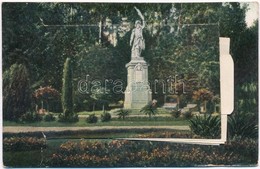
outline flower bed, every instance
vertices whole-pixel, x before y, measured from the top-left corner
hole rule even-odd
[[[44,139],[41,139],[33,137],[11,137],[9,138],[4,138],[3,141],[3,150],[6,151],[22,151],[37,150],[42,148],[46,148],[46,144]]]
[[[232,143],[231,144],[216,146],[189,145],[185,144],[167,143],[162,143],[143,141],[114,140],[109,142],[91,142],[83,140],[79,142],[67,142],[61,145],[58,151],[55,153],[47,160],[46,165],[52,167],[172,167],[193,166],[216,165],[253,165],[257,164],[257,153],[252,151],[256,148],[256,141],[250,146],[240,146],[244,143],[236,144],[240,147],[234,147]],[[250,160],[244,154],[250,154],[254,153],[254,158]],[[246,151],[248,153],[238,153]]]

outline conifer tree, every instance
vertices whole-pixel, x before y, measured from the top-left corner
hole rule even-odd
[[[5,120],[17,121],[19,118],[29,110],[31,103],[31,98],[30,83],[28,71],[25,65],[16,63],[11,66],[9,70],[5,71],[3,75],[3,116]]]
[[[67,58],[64,65],[63,76],[62,94],[62,101],[63,111],[65,119],[68,119],[73,116],[74,111],[73,110],[73,83],[72,79],[73,75],[71,64],[71,59],[69,58]]]

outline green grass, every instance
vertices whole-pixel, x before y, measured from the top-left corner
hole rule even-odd
[[[151,120],[147,117],[128,117],[124,120],[115,118],[108,122],[101,122],[99,121],[98,123],[90,124],[85,121],[86,118],[79,118],[79,122],[75,123],[64,123],[56,121],[50,122],[40,121],[42,122],[26,123],[19,123],[7,121],[3,121],[3,125],[6,126],[22,126],[43,127],[85,127],[106,126],[178,126],[189,125],[189,124],[188,120],[181,119],[176,119],[169,117],[158,117],[154,116]]]
[[[99,111],[87,111],[79,112],[76,114],[81,115],[91,115],[92,114],[99,115],[103,114],[103,111],[101,110]]]
[[[97,111],[85,111],[79,112],[76,114],[81,115],[88,115],[92,114],[99,115],[103,114],[103,111],[101,110]],[[158,111],[158,115],[170,115],[170,112],[162,108],[158,108],[157,111]],[[143,115],[145,114],[139,111],[141,110],[135,109],[131,109],[133,110],[128,110],[130,111],[130,115]],[[108,112],[111,112],[107,110],[105,110]],[[113,115],[117,115],[115,114],[117,113],[113,114]],[[112,110],[111,110],[112,112],[114,111]]]

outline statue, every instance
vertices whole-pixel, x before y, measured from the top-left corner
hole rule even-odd
[[[137,20],[135,23],[135,27],[132,31],[131,37],[130,40],[130,46],[132,46],[131,54],[131,58],[136,58],[141,57],[141,53],[145,48],[145,40],[144,42],[142,31],[145,26],[145,24],[144,17],[140,11],[140,10],[135,7],[134,7],[140,17],[141,17],[143,24],[142,24],[140,20]]]

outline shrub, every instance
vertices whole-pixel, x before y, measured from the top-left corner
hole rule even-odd
[[[171,114],[174,118],[179,118],[181,114],[181,111],[179,110],[173,110],[172,109]]]
[[[19,120],[19,121],[24,122],[33,122],[42,121],[43,117],[42,119],[42,116],[34,112],[27,112],[21,116]]]
[[[151,102],[149,103],[142,108],[141,108],[140,112],[142,112],[150,117],[148,118],[151,119],[152,115],[154,115],[158,113],[157,108],[155,104],[156,102],[155,103]]]
[[[111,120],[111,114],[107,112],[104,112],[101,116],[101,121],[103,122],[107,122]]]
[[[88,116],[86,120],[87,123],[97,123],[98,119],[98,117],[94,114],[92,114]]]
[[[42,148],[46,148],[46,143],[44,139],[43,138],[41,139],[33,137],[12,137],[10,138],[4,138],[3,141],[3,150],[6,151],[25,151],[34,150],[38,150]]]
[[[127,115],[128,117],[129,113],[129,110],[127,110],[121,109],[117,111],[118,113],[117,114],[119,119],[123,118],[122,119],[124,120]]]
[[[217,116],[206,115],[204,116],[197,116],[194,118],[189,120],[190,122],[190,127],[192,132],[197,135],[207,138],[215,138],[220,136],[220,132],[221,126],[220,127],[221,122],[219,117]]]
[[[48,114],[44,116],[44,121],[48,122],[53,121],[57,120],[56,119],[54,115],[52,114]]]
[[[193,116],[191,111],[187,111],[183,113],[183,117],[186,119],[191,119],[192,117]]]

